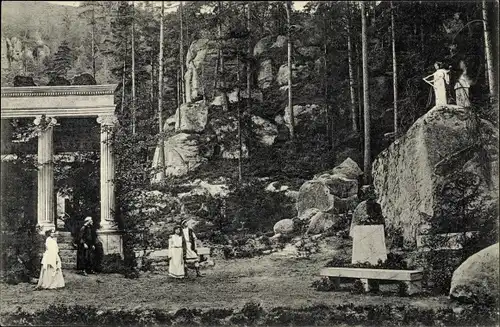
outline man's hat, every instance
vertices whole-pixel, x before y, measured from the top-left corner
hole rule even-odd
[[[186,226],[188,221],[187,219],[183,219],[181,222],[181,226]]]
[[[93,222],[92,217],[89,216],[84,219],[84,223],[92,222],[92,220]]]

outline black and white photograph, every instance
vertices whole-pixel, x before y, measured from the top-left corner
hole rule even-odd
[[[285,326],[362,327],[385,326],[500,326],[499,189],[499,0],[412,1],[343,1],[1,1],[1,106],[0,325],[5,326]]]

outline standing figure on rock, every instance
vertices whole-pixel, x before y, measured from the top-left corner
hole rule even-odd
[[[81,270],[82,274],[86,276],[89,273],[94,273],[94,261],[97,238],[97,233],[94,227],[92,217],[86,217],[84,221],[84,225],[80,229],[78,238],[77,261],[77,269]]]
[[[174,234],[170,235],[169,240],[168,250],[169,264],[168,273],[170,277],[177,278],[185,278],[184,250],[185,244],[182,235],[182,227],[177,225],[174,229]]]
[[[194,267],[197,276],[200,277],[202,276],[199,271],[199,257],[197,252],[197,248],[196,244],[197,238],[192,229],[190,228],[187,220],[183,220],[181,224],[183,228],[182,231],[182,235],[185,246],[184,249],[184,259],[186,264],[185,269],[187,277],[187,271],[188,265]]]
[[[463,107],[470,107],[469,89],[472,85],[472,81],[467,73],[467,68],[465,62],[461,60],[459,65],[462,73],[458,79],[454,86],[456,97],[456,104]]]
[[[435,95],[436,101],[436,106],[445,105],[447,104],[447,87],[450,81],[449,74],[449,70],[443,69],[443,62],[435,62],[434,66],[436,70],[433,74],[429,75],[423,79],[424,81],[433,87]]]
[[[54,289],[63,288],[65,285],[65,283],[62,272],[61,260],[59,254],[59,250],[57,242],[52,236],[53,232],[52,230],[49,230],[44,233],[47,237],[45,244],[45,251],[43,255],[42,262],[42,266],[38,283],[35,289],[37,290],[44,289]]]

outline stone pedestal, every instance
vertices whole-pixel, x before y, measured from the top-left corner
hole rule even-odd
[[[116,116],[98,116],[97,121],[101,126],[100,159],[100,226],[99,235],[103,244],[104,252],[106,254],[119,253],[123,256],[122,239],[121,232],[119,231],[114,218],[115,208],[115,195],[114,176],[115,170],[112,143],[112,136],[114,128],[117,123]]]
[[[53,160],[53,128],[57,123],[56,119],[43,116],[38,116],[34,122],[37,127],[38,139],[38,151],[37,159],[38,163],[37,184],[37,224],[40,228],[42,233],[50,229],[55,229],[54,212],[54,183]]]

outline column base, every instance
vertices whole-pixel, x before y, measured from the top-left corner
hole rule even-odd
[[[39,231],[40,234],[44,234],[46,231],[51,230],[55,231],[56,229],[56,227],[54,223],[46,223],[42,224],[38,224],[37,227]]]
[[[115,229],[102,229],[98,231],[98,236],[103,245],[104,255],[113,254],[120,254],[121,257],[124,258],[123,249],[123,233]]]

